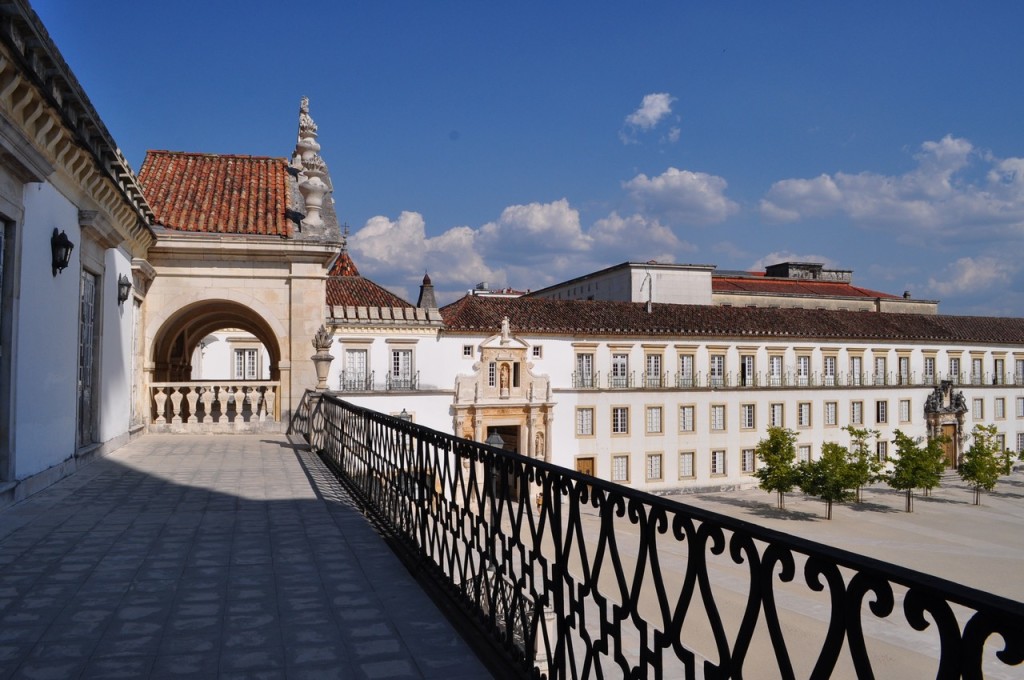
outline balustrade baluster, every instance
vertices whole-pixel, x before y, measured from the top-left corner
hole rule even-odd
[[[266,407],[269,418],[272,421],[276,421],[275,400],[276,395],[274,386],[267,386],[265,396]]]
[[[204,412],[203,423],[213,423],[212,412],[212,404],[214,400],[214,387],[202,387],[202,401],[204,408]]]
[[[189,410],[189,415],[187,421],[189,423],[194,423],[198,422],[196,414],[196,406],[199,396],[197,387],[194,386],[189,388],[189,392],[186,396]]]
[[[183,398],[182,392],[180,388],[170,387],[171,392],[170,396],[172,407],[172,424],[178,424],[182,423],[181,410],[181,406]]]
[[[157,424],[166,424],[165,407],[167,399],[167,395],[164,387],[156,387],[154,388],[155,413],[156,417],[153,421]]]

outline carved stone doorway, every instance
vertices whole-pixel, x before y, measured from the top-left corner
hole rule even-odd
[[[942,434],[945,438],[944,448],[946,457],[946,466],[955,469],[957,466],[957,451],[958,429],[956,424],[945,424],[941,426],[942,428]]]

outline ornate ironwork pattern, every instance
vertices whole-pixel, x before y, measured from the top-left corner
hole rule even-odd
[[[910,570],[770,530],[423,427],[322,395],[312,409],[300,405],[293,423],[395,539],[504,653],[507,665],[525,676],[557,678],[759,678],[895,677],[891,664],[904,657],[936,678],[981,678],[1024,662],[1024,604]]]

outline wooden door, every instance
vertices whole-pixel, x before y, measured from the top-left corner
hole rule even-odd
[[[576,471],[592,476],[595,476],[595,459],[592,457],[582,457],[576,459]]]
[[[946,467],[957,468],[957,463],[956,444],[957,428],[956,424],[947,424],[942,426],[942,433],[946,440],[944,445],[946,456]]]

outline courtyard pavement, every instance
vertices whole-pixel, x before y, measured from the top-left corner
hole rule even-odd
[[[487,678],[489,673],[318,459],[280,435],[205,436],[146,435],[24,502],[0,511],[0,680],[15,678]]]

